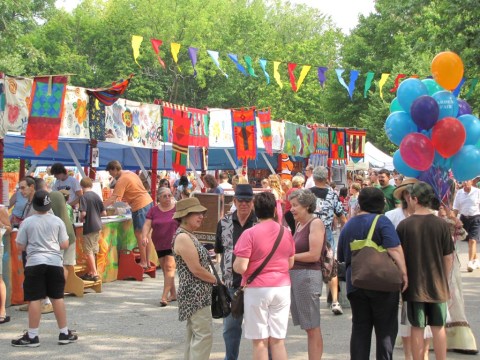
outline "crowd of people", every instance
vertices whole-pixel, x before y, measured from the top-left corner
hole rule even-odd
[[[242,334],[253,343],[254,359],[286,359],[285,337],[290,313],[295,326],[305,330],[309,359],[322,359],[323,347],[320,314],[322,287],[322,249],[327,241],[337,255],[337,260],[345,269],[346,293],[352,309],[351,359],[369,359],[371,335],[375,329],[377,359],[391,359],[397,334],[401,336],[406,359],[428,359],[429,338],[433,338],[433,346],[437,360],[446,358],[446,325],[447,308],[457,307],[456,315],[469,327],[462,309],[463,299],[459,277],[452,283],[455,243],[462,235],[469,243],[468,272],[480,267],[475,247],[480,237],[480,190],[469,181],[460,184],[453,204],[435,205],[435,194],[428,184],[383,169],[365,174],[350,174],[345,187],[339,189],[329,179],[328,168],[308,165],[304,174],[297,174],[290,179],[273,174],[261,181],[261,189],[254,189],[244,176],[221,173],[218,181],[211,173],[201,177],[184,175],[174,182],[164,178],[159,179],[155,205],[140,176],[122,168],[118,161],[111,161],[106,169],[114,180],[110,197],[102,201],[92,189],[92,181],[86,177],[80,182],[69,175],[62,164],[52,164],[51,173],[57,180],[49,193],[42,179],[28,177],[22,179],[11,202],[12,211],[10,216],[5,208],[0,208],[0,226],[4,232],[19,227],[17,245],[25,250],[25,299],[28,303],[29,327],[22,337],[11,342],[13,346],[39,346],[39,316],[47,305],[53,307],[60,331],[59,344],[77,341],[78,335],[67,326],[63,294],[66,266],[75,263],[75,234],[71,235],[73,228],[72,209],[77,209],[83,226],[83,247],[87,263],[86,281],[101,281],[95,265],[101,221],[107,207],[121,200],[130,205],[134,231],[140,251],[140,266],[148,270],[150,241],[157,254],[164,281],[158,305],[164,308],[174,301],[178,302],[179,320],[187,323],[185,359],[209,359],[212,343],[211,292],[217,280],[211,271],[210,255],[194,233],[201,227],[207,209],[192,194],[206,191],[220,196],[233,195],[231,209],[218,221],[214,250],[220,263],[222,281],[231,296],[242,286],[245,290],[245,313],[240,317],[227,316],[223,321],[223,337],[225,345],[225,359],[239,359]],[[365,238],[373,222],[373,242],[385,248],[397,265],[403,281],[402,291],[390,292],[367,290],[353,286],[351,281],[352,241]],[[343,310],[339,300],[339,278],[334,276],[327,283],[332,314],[342,316]],[[5,290],[0,281],[0,324],[11,320],[5,310]],[[251,281],[246,282],[261,264],[263,270]],[[175,282],[176,272],[179,280],[177,289]],[[402,304],[399,317],[398,302]]]

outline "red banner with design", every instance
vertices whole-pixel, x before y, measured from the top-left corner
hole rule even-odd
[[[187,111],[173,109],[173,123],[172,162],[172,166],[173,170],[177,172],[181,175],[185,174],[188,161],[188,149],[190,133],[190,118]]]
[[[255,108],[249,108],[251,109],[232,110],[233,133],[235,146],[238,160],[254,160],[256,157],[256,152],[257,148],[256,143],[256,131],[255,118]]]

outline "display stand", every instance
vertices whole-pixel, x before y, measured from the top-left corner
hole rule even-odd
[[[223,217],[224,210],[223,207],[223,195],[206,193],[193,193],[193,196],[197,197],[201,205],[208,209],[205,216],[201,226],[195,233],[195,234],[200,242],[214,244],[216,235],[218,221]]]

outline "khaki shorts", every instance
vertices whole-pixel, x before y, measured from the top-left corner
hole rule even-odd
[[[99,232],[94,232],[89,234],[83,235],[83,251],[85,255],[96,254],[99,252],[99,246],[98,242],[99,238]]]
[[[63,265],[66,266],[75,266],[76,264],[76,242],[70,244],[68,248],[62,251],[63,253]]]

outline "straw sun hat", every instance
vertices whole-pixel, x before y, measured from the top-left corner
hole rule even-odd
[[[393,195],[396,199],[401,200],[403,192],[405,191],[407,186],[410,185],[415,184],[419,182],[419,180],[414,178],[405,178],[402,183],[398,186],[396,188],[393,193]]]
[[[204,212],[208,209],[201,205],[197,197],[191,197],[189,198],[183,199],[177,202],[176,205],[176,210],[173,216],[173,219],[179,219],[184,217],[191,213],[195,213]]]

